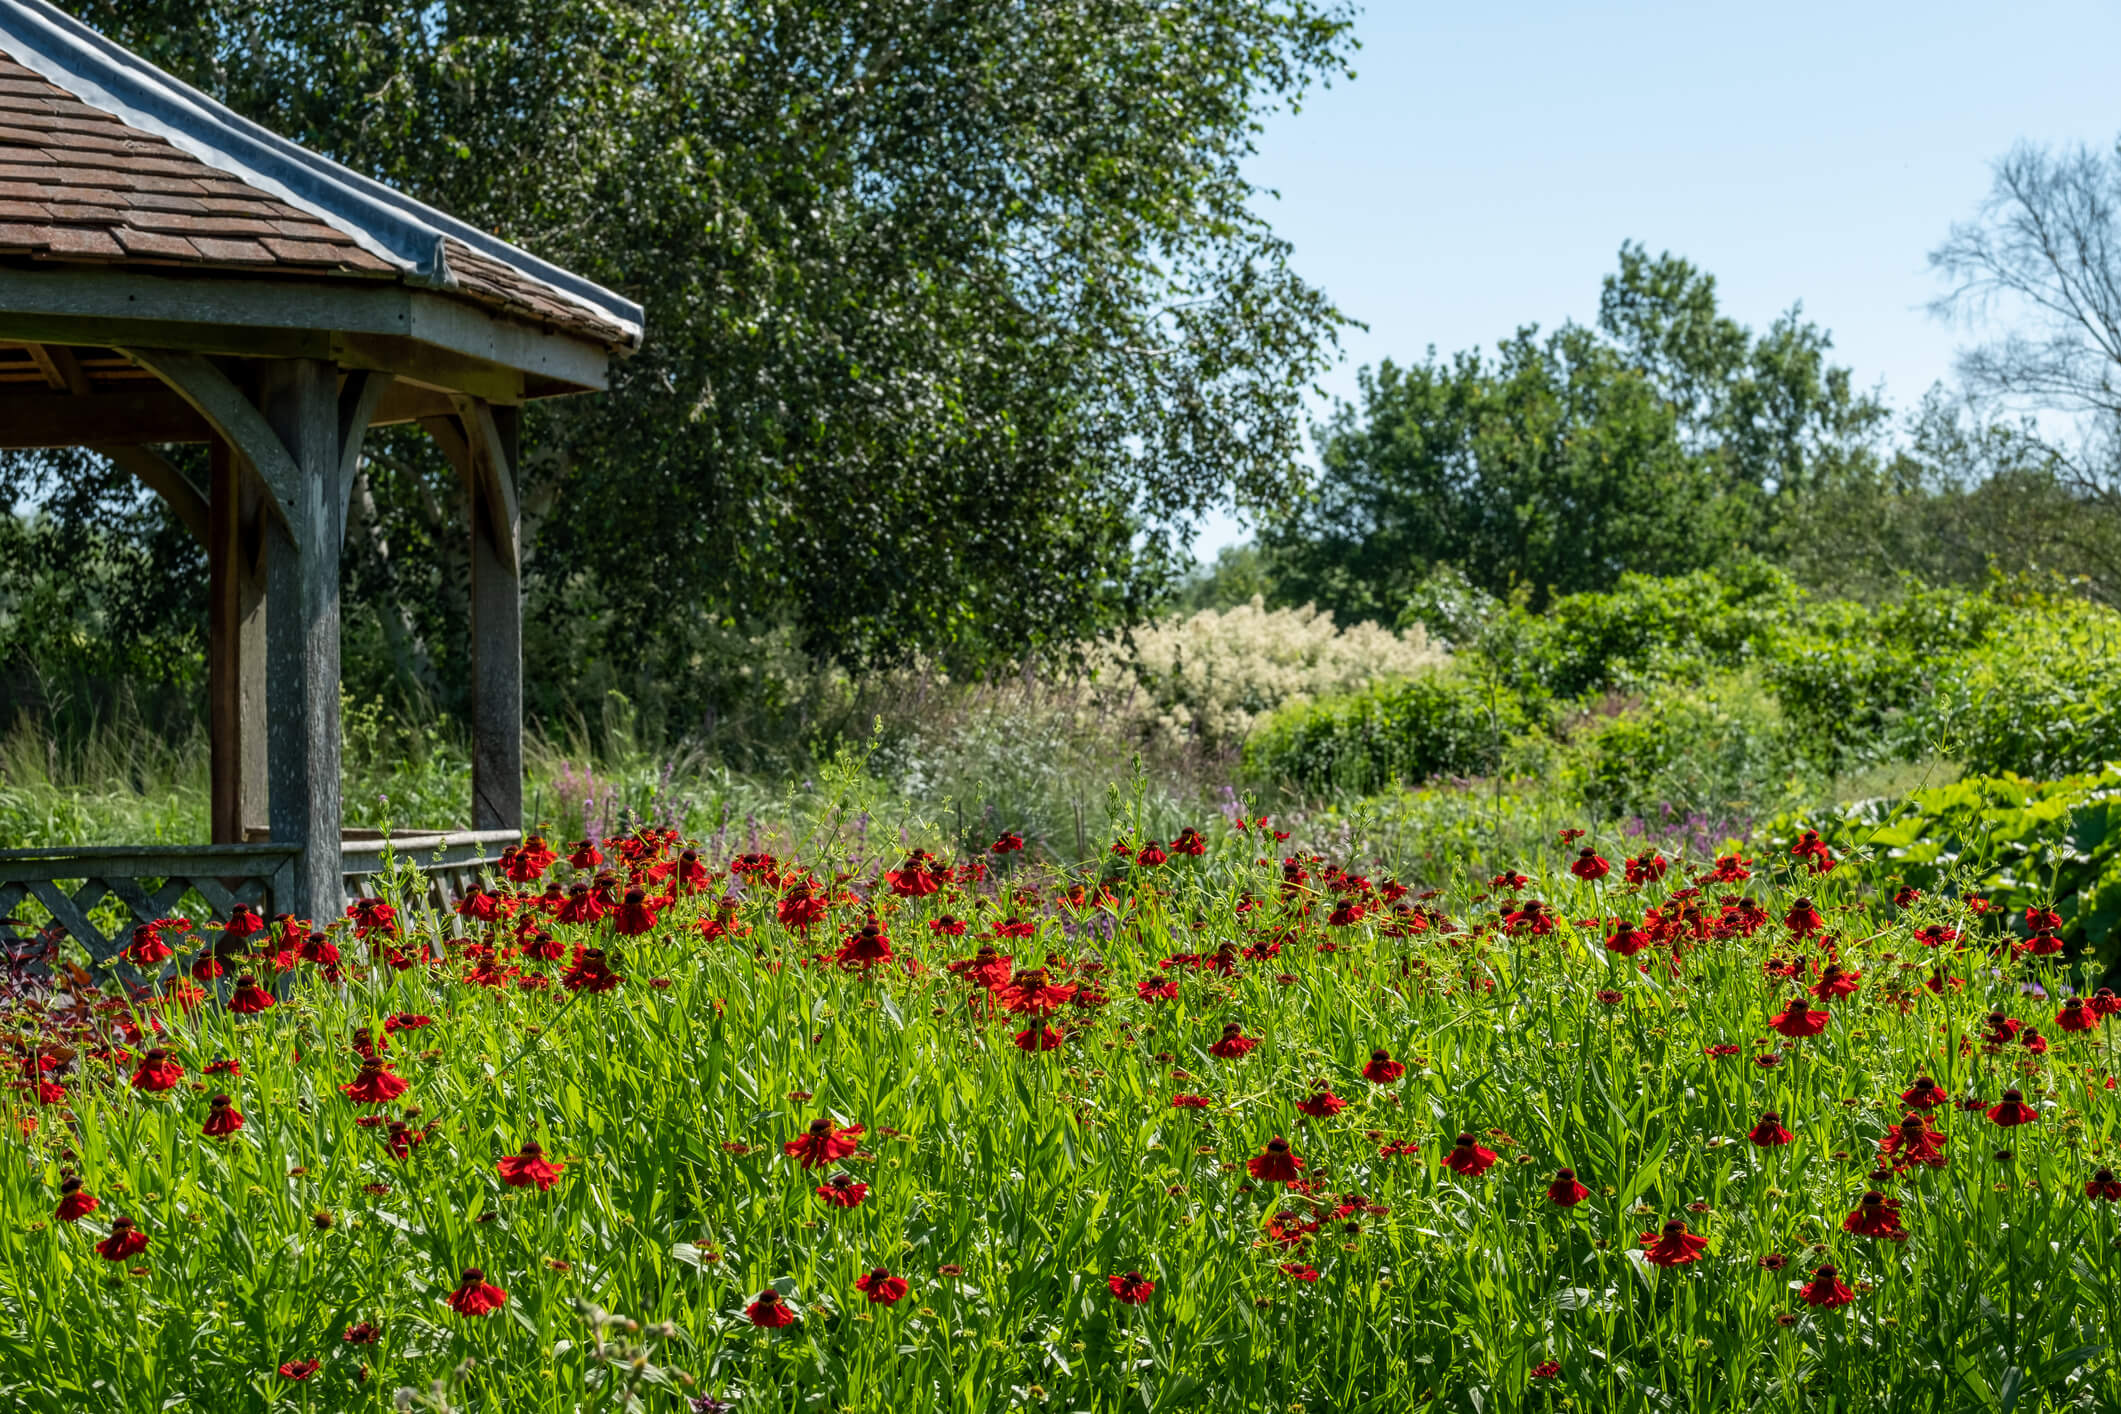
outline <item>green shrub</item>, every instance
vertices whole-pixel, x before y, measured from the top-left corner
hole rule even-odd
[[[1498,768],[1508,739],[1534,725],[1534,714],[1522,698],[1497,683],[1445,671],[1413,679],[1381,682],[1359,692],[1276,711],[1253,733],[1245,749],[1245,771],[1256,779],[1364,792],[1441,777],[1486,775]]]
[[[1543,616],[1515,607],[1486,648],[1504,669],[1525,675],[1557,698],[1568,699],[1608,690],[1634,691],[1667,681],[1699,681],[1712,672],[1742,668],[1765,657],[1807,606],[1803,593],[1785,572],[1762,561],[1748,559],[1721,571],[1704,571],[1664,578],[1629,573],[1611,591],[1572,595],[1556,600]]]
[[[1581,797],[1594,819],[1655,821],[1697,818],[1709,826],[1733,831],[1802,797],[1807,767],[1776,701],[1764,690],[1756,673],[1720,674],[1701,686],[1667,689],[1577,735],[1575,763]]]
[[[2121,680],[2121,619],[2107,609],[2073,600],[2043,599],[2019,606],[1978,651],[1950,655],[1938,668],[1938,686],[1916,706],[1913,724],[1924,736],[1940,739],[1971,773],[2052,777],[2090,770],[2121,757],[2121,705],[2115,702],[2114,685]]]
[[[2053,908],[2063,918],[2062,938],[2110,973],[2121,963],[2121,763],[2043,783],[2008,775],[1973,777],[1912,793],[1900,801],[1876,800],[1856,803],[1831,814],[1789,815],[1766,827],[1768,838],[1789,838],[1805,827],[1818,828],[1838,853],[1878,858],[1889,879],[1929,892],[1971,892],[1990,901],[1990,917],[2021,932],[2026,907]]]

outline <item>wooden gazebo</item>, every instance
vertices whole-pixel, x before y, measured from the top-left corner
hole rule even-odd
[[[151,487],[206,548],[210,581],[209,697],[213,844],[197,848],[16,851],[0,857],[0,915],[29,895],[99,954],[115,945],[86,920],[90,906],[114,896],[135,916],[154,916],[194,890],[219,913],[239,896],[319,921],[341,912],[348,878],[373,867],[374,846],[342,840],[339,701],[341,544],[349,494],[369,426],[420,422],[460,469],[468,511],[472,609],[473,831],[398,843],[461,864],[484,857],[521,826],[521,653],[515,472],[523,402],[604,388],[611,359],[639,347],[642,315],[636,304],[261,129],[40,0],[0,0],[0,448],[89,447]],[[194,485],[155,446],[206,443],[210,484]]]

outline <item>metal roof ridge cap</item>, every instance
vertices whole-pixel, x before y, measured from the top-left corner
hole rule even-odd
[[[562,297],[618,324],[635,346],[643,336],[643,311],[637,303],[316,153],[245,118],[43,0],[0,0],[0,51],[77,98],[179,148],[191,156],[316,216],[379,258],[437,288],[456,288],[442,246],[450,237],[550,287]],[[323,189],[307,194],[282,177],[299,177]],[[363,219],[382,226],[398,243],[386,243]],[[360,212],[360,219],[327,199],[335,196]],[[211,140],[190,125],[206,128]]]

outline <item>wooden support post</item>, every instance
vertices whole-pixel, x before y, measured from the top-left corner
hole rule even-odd
[[[288,911],[324,923],[342,910],[340,736],[339,478],[342,453],[337,382],[333,365],[317,359],[283,359],[263,363],[257,406],[283,449],[291,482],[281,490],[285,516],[267,527],[266,679],[270,825],[273,840],[300,846],[287,899],[274,901]]]
[[[210,444],[208,689],[211,754],[211,819],[213,843],[245,843],[249,829],[266,830],[268,818],[265,683],[265,580],[263,530],[260,520],[263,489],[256,476],[222,439]]]
[[[463,469],[470,526],[473,827],[478,830],[522,827],[522,692],[521,603],[515,470],[519,454],[519,409],[460,398],[458,422],[464,437]]]

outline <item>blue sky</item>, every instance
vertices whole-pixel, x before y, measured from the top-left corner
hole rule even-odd
[[[2121,3],[1879,3],[1482,5],[1373,0],[1358,18],[1357,78],[1313,94],[1300,113],[1270,118],[1250,172],[1280,196],[1259,207],[1294,245],[1296,268],[1370,328],[1348,331],[1345,360],[1323,380],[1329,395],[1353,398],[1358,366],[1495,342],[1520,323],[1592,318],[1600,282],[1624,239],[1685,255],[1717,276],[1725,309],[1756,328],[1795,302],[1834,335],[1838,358],[1902,409],[1951,372],[1952,351],[1969,337],[1923,308],[1940,289],[1924,259],[1953,222],[1971,216],[1987,189],[1989,164],[2017,140],[2111,144],[2121,130]],[[1227,516],[1214,518],[1199,544],[1206,554],[1245,535]]]

